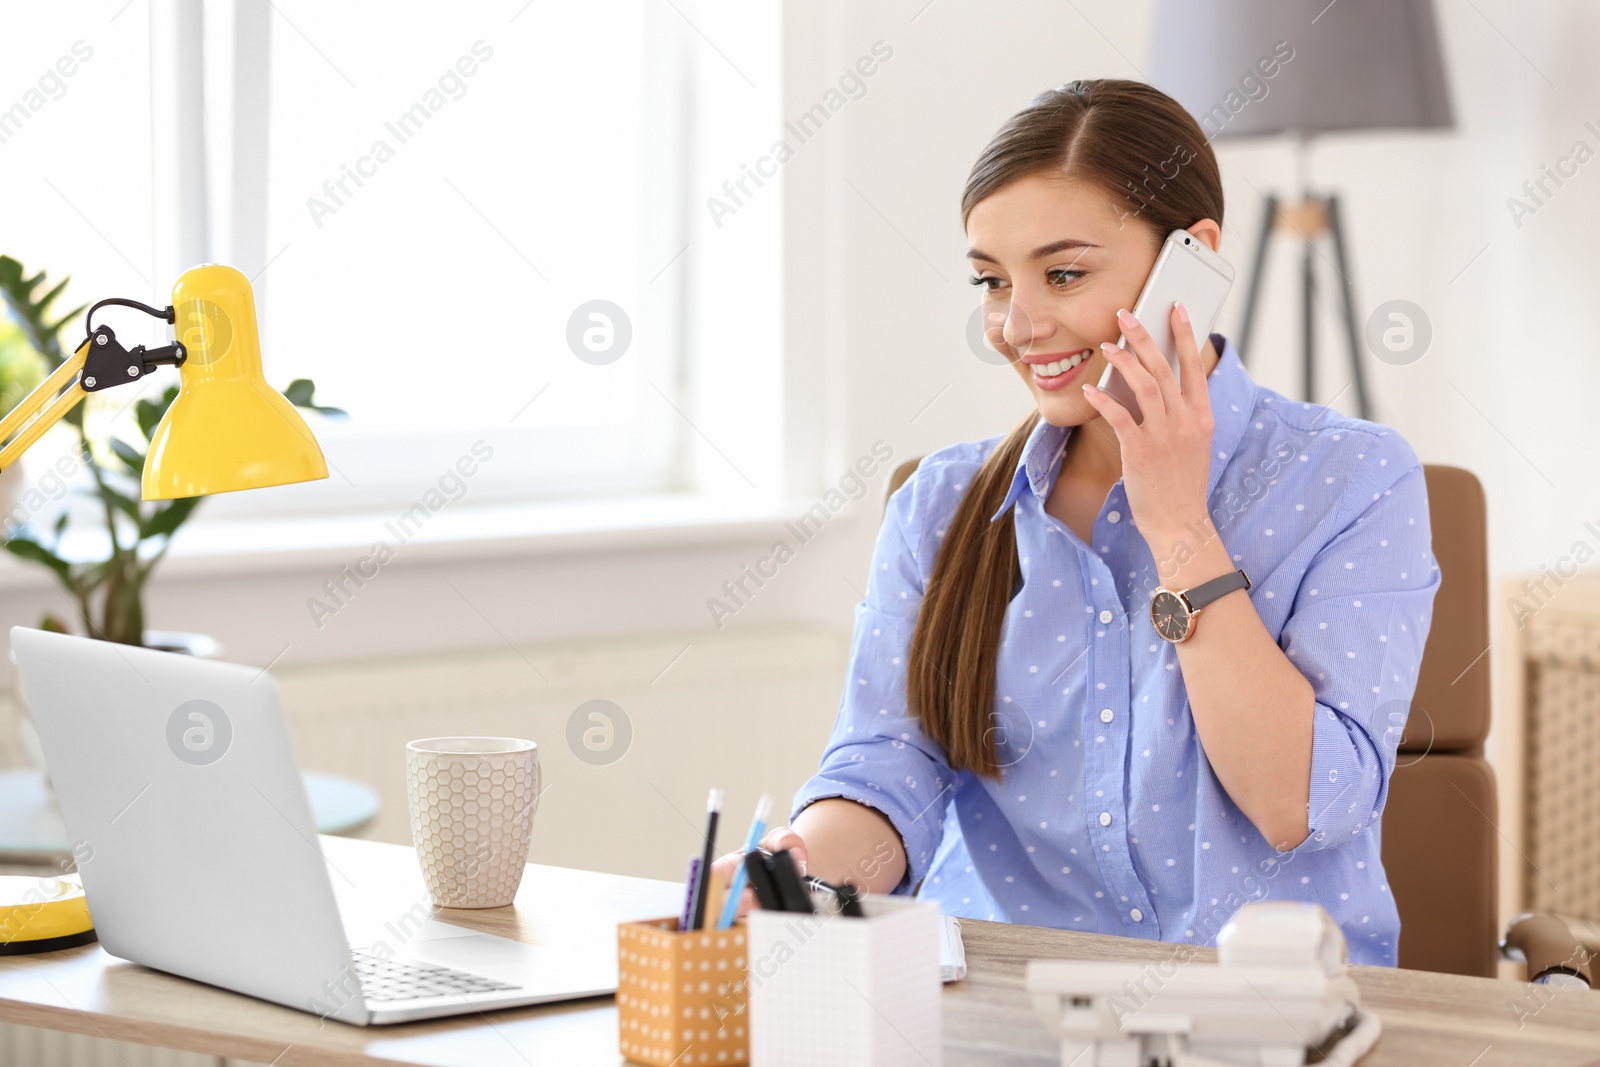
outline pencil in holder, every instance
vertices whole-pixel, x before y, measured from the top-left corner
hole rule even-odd
[[[748,1064],[750,1060],[749,1015],[747,1009],[747,929],[744,919],[727,928],[679,932],[677,916],[618,924],[618,986],[619,1052],[629,1061],[663,1067],[688,1067],[700,1064]]]

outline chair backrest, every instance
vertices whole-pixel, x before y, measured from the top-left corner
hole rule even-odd
[[[898,465],[892,473],[885,494],[885,507],[887,507],[887,499],[908,479],[918,466],[922,457],[918,456],[905,461]]]
[[[1490,723],[1489,593],[1486,501],[1480,481],[1470,471],[1449,466],[1425,464],[1433,554],[1443,578],[1432,609],[1430,630],[1381,825],[1383,862],[1401,919],[1399,963],[1402,967],[1495,978],[1498,972],[1498,817],[1495,773],[1483,754]]]
[[[1483,754],[1490,723],[1489,616],[1486,503],[1480,481],[1469,471],[1445,465],[1425,464],[1433,554],[1442,574],[1418,681],[1400,743],[1381,827],[1383,863],[1401,920],[1399,963],[1406,968],[1489,977],[1497,976],[1498,882],[1497,798],[1494,773]],[[921,456],[902,462],[891,475],[884,500],[912,476]]]

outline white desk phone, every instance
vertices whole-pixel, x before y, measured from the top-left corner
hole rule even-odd
[[[1027,963],[1025,984],[1037,1012],[1061,1041],[1061,1064],[1076,1067],[1212,1067],[1229,1064],[1256,1067],[1304,1067],[1309,1043],[1319,1048],[1325,1067],[1348,1067],[1373,1047],[1382,1029],[1376,1016],[1360,1008],[1358,988],[1345,972],[1348,951],[1341,931],[1322,906],[1294,901],[1253,901],[1242,906],[1217,935],[1218,963],[1032,960]]]

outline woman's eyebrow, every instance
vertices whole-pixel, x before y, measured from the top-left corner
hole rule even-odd
[[[1030,255],[1030,259],[1039,259],[1067,249],[1090,249],[1099,248],[1099,245],[1081,239],[1071,238],[1065,238],[1036,248]],[[979,260],[998,264],[998,260],[994,257],[973,247],[967,254],[968,259]]]

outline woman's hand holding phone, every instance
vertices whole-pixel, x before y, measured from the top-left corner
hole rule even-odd
[[[1125,406],[1109,394],[1085,382],[1084,396],[1116,433],[1120,447],[1128,503],[1133,520],[1154,552],[1161,553],[1183,538],[1187,523],[1209,521],[1207,502],[1214,423],[1206,374],[1188,317],[1181,303],[1173,304],[1171,322],[1183,386],[1181,391],[1167,358],[1142,324],[1127,310],[1118,311],[1119,322],[1132,352],[1105,342],[1101,351],[1133,390],[1144,419],[1138,424]]]

